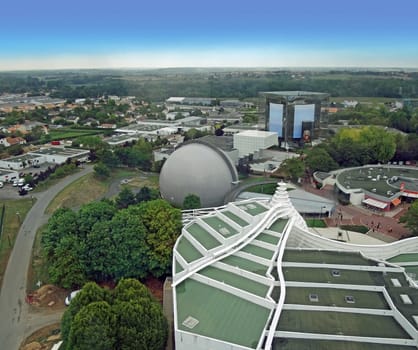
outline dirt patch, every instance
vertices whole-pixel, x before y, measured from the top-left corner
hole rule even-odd
[[[45,327],[31,334],[24,342],[18,350],[50,350],[54,344],[60,340],[60,323],[56,323]]]
[[[148,277],[143,283],[150,291],[155,298],[162,304],[163,302],[163,285],[164,283],[158,279],[153,277]]]
[[[39,309],[43,309],[45,308],[53,310],[64,309],[65,307],[64,301],[66,296],[68,295],[68,291],[57,287],[53,285],[48,284],[41,287],[35,291],[27,294],[26,301],[35,308]]]

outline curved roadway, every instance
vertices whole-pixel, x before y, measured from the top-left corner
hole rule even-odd
[[[7,350],[17,350],[24,338],[36,329],[51,323],[59,321],[61,315],[52,315],[40,316],[29,313],[29,307],[25,301],[27,285],[27,274],[30,262],[32,249],[37,229],[42,225],[47,222],[48,217],[45,213],[47,206],[62,189],[79,178],[93,171],[93,166],[87,166],[78,173],[68,176],[61,181],[44,192],[35,194],[37,201],[28,213],[20,228],[4,275],[2,288],[0,292],[0,348]]]

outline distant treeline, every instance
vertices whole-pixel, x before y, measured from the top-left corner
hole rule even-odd
[[[0,93],[20,93],[27,92],[33,94],[51,93],[51,96],[68,99],[83,98],[92,98],[106,95],[135,96],[141,99],[152,101],[161,101],[171,96],[207,97],[220,98],[245,98],[256,97],[260,91],[289,90],[304,90],[330,93],[333,97],[344,96],[359,97],[418,98],[418,72],[388,71],[343,71],[339,70],[325,71],[298,71],[278,70],[274,71],[260,70],[230,70],[190,69],[162,70],[112,70],[72,71],[24,72],[0,73]]]

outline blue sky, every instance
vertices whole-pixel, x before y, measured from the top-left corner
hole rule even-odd
[[[326,67],[344,66],[359,67],[418,67],[418,0],[349,0],[298,0],[240,0],[187,1],[131,0],[106,1],[90,0],[55,1],[49,0],[10,0],[1,4],[0,37],[0,70],[60,68],[175,67],[194,66],[281,67],[285,66]]]

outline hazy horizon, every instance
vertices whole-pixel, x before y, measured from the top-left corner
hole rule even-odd
[[[415,19],[418,3],[414,0],[398,0],[395,7],[392,2],[382,1],[377,4],[359,0],[343,1],[320,0],[313,2],[302,0],[296,3],[262,0],[256,3],[247,0],[226,2],[218,0],[197,3],[185,0],[173,2],[156,1],[144,3],[132,0],[121,0],[117,3],[93,0],[87,1],[74,0],[67,4],[58,4],[52,0],[22,1],[2,4],[3,17],[0,26],[0,71],[72,69],[144,69],[200,67],[205,68],[247,68],[251,67],[270,68],[300,67],[307,68],[378,68],[413,69],[418,68],[418,23]]]

